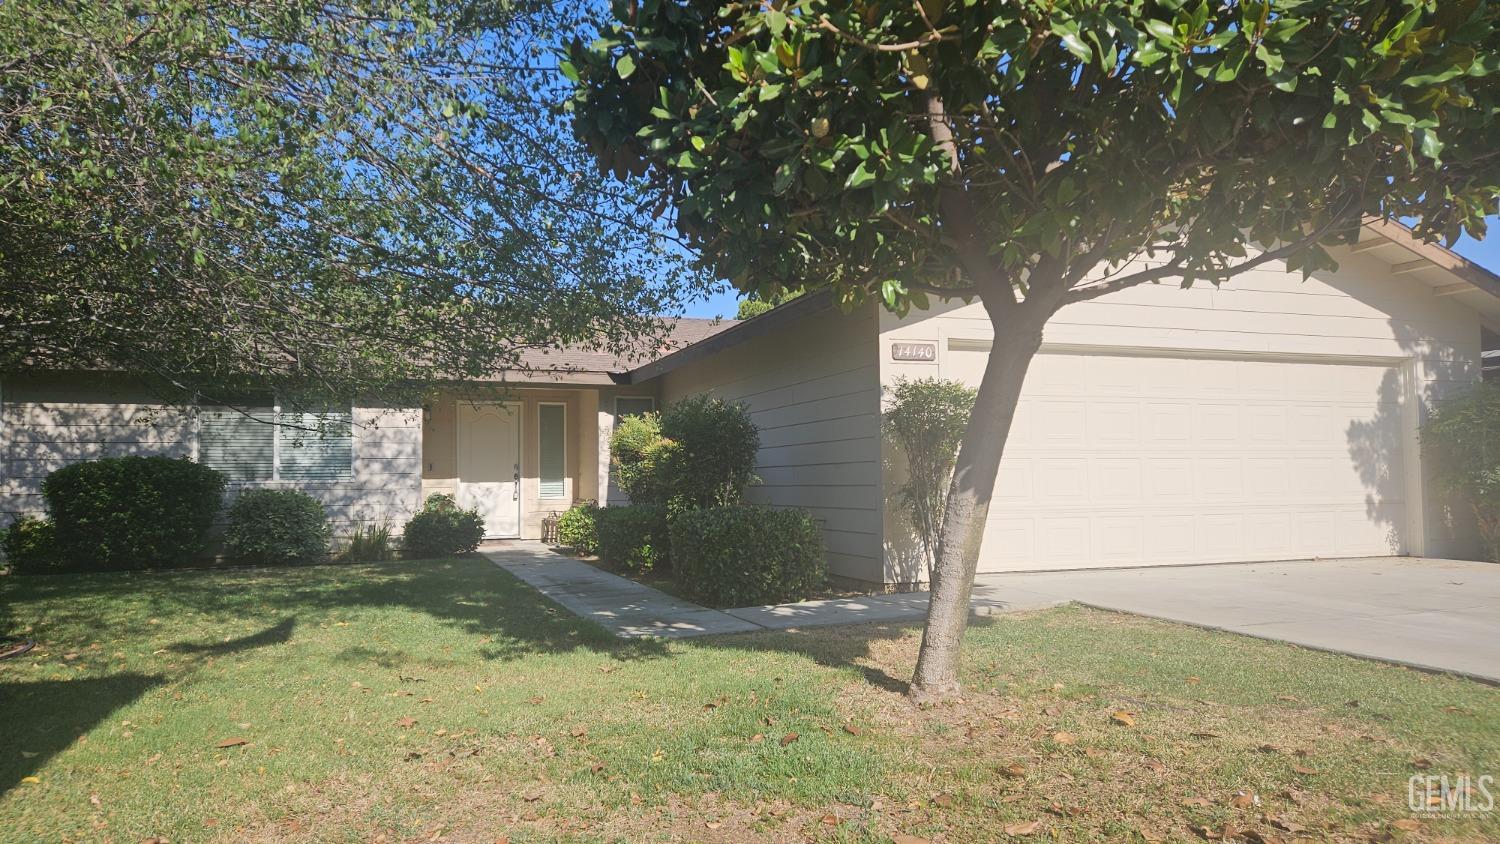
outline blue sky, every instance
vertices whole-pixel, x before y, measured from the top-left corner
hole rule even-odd
[[[1491,234],[1486,240],[1481,241],[1465,238],[1454,247],[1458,253],[1494,272],[1500,273],[1500,217],[1490,218]],[[711,318],[717,316],[733,318],[736,312],[738,297],[734,289],[726,287],[723,291],[688,305],[687,316]]]

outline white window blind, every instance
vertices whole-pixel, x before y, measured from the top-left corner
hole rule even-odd
[[[565,472],[566,450],[565,446],[566,406],[561,404],[542,404],[538,406],[539,422],[539,494],[541,498],[563,498],[565,494]]]
[[[320,413],[302,412],[283,412],[280,416],[281,424],[277,426],[278,446],[278,477],[283,480],[334,480],[350,478],[352,468],[352,414],[346,410]]]
[[[275,442],[274,409],[269,407],[243,409],[223,408],[205,408],[199,414],[199,463],[224,472],[231,480],[268,480],[274,477]]]
[[[199,411],[199,462],[223,472],[232,480],[245,481],[268,480],[308,481],[345,479],[352,476],[352,413],[347,409],[325,412],[280,411],[279,406],[243,408],[207,407]]]

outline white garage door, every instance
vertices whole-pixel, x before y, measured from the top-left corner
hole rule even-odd
[[[1001,571],[1400,554],[1405,517],[1399,369],[1383,364],[1044,352],[1033,363],[999,476],[980,561],[980,571]],[[987,353],[953,340],[941,364],[943,375],[977,385]]]

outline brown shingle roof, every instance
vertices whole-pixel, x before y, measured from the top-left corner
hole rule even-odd
[[[646,345],[625,354],[579,347],[525,349],[521,354],[518,371],[538,380],[578,383],[605,383],[622,382],[629,371],[705,339],[737,324],[737,320],[692,318],[670,319],[666,336],[656,346]]]

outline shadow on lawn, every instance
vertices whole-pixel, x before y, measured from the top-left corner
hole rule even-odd
[[[4,752],[0,752],[0,793],[8,790],[39,769],[53,756],[66,749],[118,710],[165,682],[163,677],[138,674],[119,674],[106,677],[0,683],[0,722],[5,733]]]
[[[654,640],[620,641],[597,626],[577,618],[480,557],[462,559],[292,568],[259,568],[34,576],[13,579],[5,586],[10,602],[46,604],[48,629],[107,629],[115,637],[151,632],[138,626],[150,618],[165,620],[193,613],[220,619],[282,620],[263,631],[227,642],[178,642],[169,649],[186,655],[211,657],[289,641],[297,623],[313,626],[332,623],[362,609],[396,608],[422,613],[460,631],[484,639],[477,652],[485,660],[508,661],[539,653],[594,652],[619,660],[649,659],[666,654],[666,643]],[[395,664],[403,654],[366,642],[358,655]],[[17,613],[0,599],[0,631]]]

